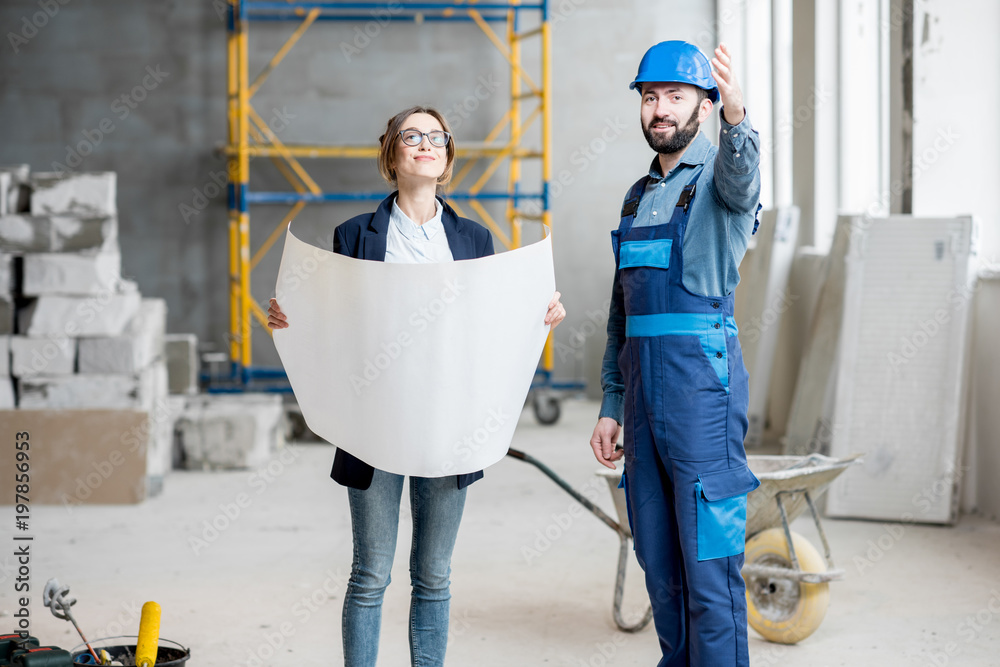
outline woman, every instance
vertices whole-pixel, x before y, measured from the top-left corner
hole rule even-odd
[[[412,106],[391,118],[381,139],[377,167],[387,183],[399,189],[381,202],[375,213],[356,216],[335,228],[334,252],[362,259],[402,263],[428,263],[477,258],[493,254],[491,233],[474,221],[458,217],[439,195],[452,174],[455,148],[446,120],[436,109]],[[349,667],[373,667],[376,663],[383,596],[389,579],[396,542],[403,477],[374,468],[338,448],[330,477],[348,488],[354,546],[353,564],[343,608],[343,637],[345,664]],[[439,478],[410,477],[410,497],[413,528],[410,568],[412,589],[409,630],[411,662],[415,666],[443,665],[448,636],[450,561],[464,507],[468,485],[484,476],[482,472]],[[566,314],[556,291],[543,321],[555,328]],[[274,299],[270,299],[269,327],[276,330],[290,325]]]

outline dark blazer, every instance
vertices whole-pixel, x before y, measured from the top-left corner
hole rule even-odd
[[[386,242],[391,210],[397,192],[393,192],[390,196],[383,200],[374,213],[363,214],[347,220],[335,229],[333,250],[337,253],[360,259],[384,261],[386,252]],[[439,197],[443,206],[442,221],[451,252],[455,260],[473,259],[494,254],[492,236],[486,228],[471,220],[458,217],[452,208]],[[331,473],[331,478],[342,485],[363,490],[369,488],[373,477],[374,468],[345,451],[337,449]],[[463,488],[484,476],[482,471],[457,476],[458,487]]]

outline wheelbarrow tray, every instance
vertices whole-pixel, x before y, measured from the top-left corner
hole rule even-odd
[[[836,459],[818,454],[806,456],[783,456],[753,455],[747,457],[749,467],[762,484],[747,496],[747,539],[764,530],[783,526],[781,514],[776,498],[782,492],[787,519],[790,523],[808,508],[804,493],[794,493],[808,490],[814,499],[820,496],[839,475],[850,466],[858,462],[860,455],[854,455],[845,459]],[[631,537],[624,490],[618,488],[622,475],[621,470],[600,469],[596,473],[607,481],[612,494],[620,525]]]
[[[826,491],[830,484],[849,467],[859,462],[860,455],[856,454],[844,459],[837,459],[817,454],[806,456],[771,456],[759,455],[747,457],[749,467],[762,484],[748,495],[746,535],[747,539],[767,529],[780,527],[792,522],[808,508],[807,491],[814,501]],[[784,523],[780,512],[783,505],[786,517]],[[776,499],[780,493],[783,498],[780,507]]]

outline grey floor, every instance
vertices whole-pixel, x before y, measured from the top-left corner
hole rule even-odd
[[[32,567],[34,632],[50,645],[74,646],[79,643],[69,623],[53,618],[40,603],[41,588],[49,577],[58,577],[78,599],[74,614],[90,638],[136,633],[141,603],[154,599],[163,606],[162,636],[192,647],[194,667],[275,665],[302,667],[340,665],[340,612],[352,553],[346,492],[327,477],[333,450],[329,445],[295,444],[263,472],[173,473],[163,495],[139,506],[35,507]],[[659,655],[652,627],[632,636],[616,631],[610,612],[619,543],[616,535],[531,466],[507,457],[471,488],[453,565],[452,637],[447,664],[459,666],[608,665],[655,665]],[[825,621],[816,633],[797,646],[774,645],[749,632],[754,666],[915,665],[1000,665],[1000,525],[967,516],[954,528],[826,520],[835,560],[848,571],[846,580],[831,584],[831,602]],[[614,516],[612,501],[587,445],[598,404],[568,401],[558,426],[540,427],[529,413],[523,414],[513,444],[546,462]],[[393,581],[385,597],[380,666],[408,665],[407,623],[409,519],[404,509]],[[14,563],[6,544],[0,556],[0,631],[12,627]],[[641,573],[633,560],[624,610],[631,617],[643,611]],[[13,525],[10,507],[0,510],[3,526]],[[795,529],[812,538],[815,530],[800,520]]]

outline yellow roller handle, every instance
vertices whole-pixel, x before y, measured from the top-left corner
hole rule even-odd
[[[161,614],[161,608],[159,604],[153,601],[148,601],[142,607],[135,661],[136,667],[153,667],[156,662]]]

